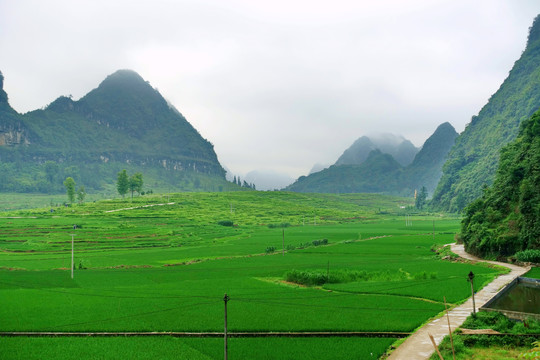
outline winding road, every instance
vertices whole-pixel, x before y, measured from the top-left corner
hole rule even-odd
[[[438,346],[448,332],[448,322],[445,315],[433,320],[419,329],[397,348],[387,359],[390,360],[428,360],[434,351],[434,348],[429,337],[430,333],[434,338]],[[505,263],[493,261],[487,261],[476,257],[465,252],[463,245],[451,244],[452,251],[461,257],[469,260],[486,262],[506,267],[511,270],[509,273],[499,276],[475,294],[475,304],[477,309],[481,307],[500,291],[504,286],[513,280],[529,271],[530,267],[522,267]],[[449,311],[450,323],[452,331],[459,327],[472,312],[473,308],[472,298],[469,298],[466,302]]]

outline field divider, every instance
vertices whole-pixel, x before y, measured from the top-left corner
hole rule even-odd
[[[127,210],[132,210],[144,208],[158,206],[173,205],[176,203],[172,202],[168,202],[170,203],[151,204],[144,205],[126,208],[116,209],[104,211],[105,213],[109,213]]]
[[[224,332],[0,332],[0,337],[154,337],[164,336],[177,337],[198,337],[202,338],[209,337],[224,337]],[[408,332],[345,332],[341,332],[227,332],[228,337],[248,338],[263,337],[294,337],[298,338],[305,337],[357,337],[380,338],[404,338],[412,334]]]

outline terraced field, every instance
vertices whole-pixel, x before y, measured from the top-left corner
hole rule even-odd
[[[240,193],[177,194],[167,199],[160,197],[102,201],[69,208],[62,207],[3,213],[0,222],[0,331],[111,332],[133,331],[188,332],[222,332],[224,320],[224,294],[228,293],[228,331],[233,332],[410,332],[444,309],[443,296],[452,304],[466,299],[470,290],[466,275],[473,270],[478,288],[496,276],[497,270],[484,266],[442,261],[430,249],[432,245],[452,242],[459,220],[413,214],[412,225],[406,226],[405,215],[413,213],[410,200],[376,195],[309,195],[272,192],[244,192]],[[41,358],[45,350],[52,357],[85,359],[108,358],[158,358],[219,359],[223,357],[223,339],[158,337],[101,338],[14,338],[0,336],[0,358],[26,359]],[[229,339],[229,359],[330,359],[379,358],[396,339],[355,337],[295,338],[238,338]],[[322,284],[311,286],[287,282],[284,274],[294,270],[323,276]],[[70,278],[71,240],[74,233],[75,279]],[[351,273],[362,275],[352,280],[342,275]]]

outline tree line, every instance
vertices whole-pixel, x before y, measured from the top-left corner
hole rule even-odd
[[[127,193],[131,191],[131,198],[133,198],[135,192],[143,194],[142,190],[144,182],[142,173],[137,172],[130,176],[128,174],[126,170],[124,169],[117,174],[117,180],[116,187],[119,194],[124,198]],[[63,182],[68,200],[72,205],[76,197],[80,205],[84,202],[86,195],[85,187],[82,184],[77,190],[75,180],[71,177],[67,177]]]

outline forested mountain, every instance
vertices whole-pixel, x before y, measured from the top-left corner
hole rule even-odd
[[[516,61],[508,76],[498,90],[481,110],[477,116],[473,116],[471,121],[456,140],[454,145],[443,168],[443,174],[432,199],[431,205],[441,210],[458,211],[482,194],[482,188],[484,184],[490,185],[495,175],[501,147],[516,138],[520,123],[531,116],[540,106],[540,21],[538,16],[530,29],[526,48],[519,60]]]
[[[69,175],[88,189],[99,190],[106,184],[114,184],[117,172],[124,168],[128,168],[145,173],[148,186],[165,186],[180,189],[211,189],[220,183],[225,183],[224,171],[218,161],[212,145],[199,134],[176,109],[169,105],[164,98],[135,72],[128,70],[120,70],[109,76],[95,89],[76,102],[68,97],[60,97],[44,109],[30,112],[23,115],[17,113],[9,105],[6,92],[0,91],[0,191],[43,192],[62,191],[62,180]]]
[[[484,188],[482,197],[471,203],[465,210],[465,216],[462,222],[462,237],[467,251],[482,256],[508,256],[525,249],[540,249],[540,110],[529,119],[523,122],[517,139],[503,148],[501,152],[500,160],[495,180],[492,186],[488,188]]]
[[[285,189],[290,191],[307,192],[340,193],[370,192],[410,196],[417,190],[425,186],[429,193],[433,191],[441,174],[441,169],[449,150],[453,144],[457,134],[452,126],[448,123],[444,123],[437,128],[414,158],[413,162],[404,167],[391,155],[376,149],[370,151],[366,159],[359,164],[337,164],[323,170],[300,178],[294,183]],[[371,146],[367,137],[361,137],[350,149],[359,149],[363,147]]]
[[[367,137],[368,136],[363,136],[356,140],[338,159],[334,165],[359,165],[367,159],[371,151],[375,150],[379,150],[383,153],[392,155],[397,162],[404,166],[409,165],[413,160],[418,151],[418,150],[412,143],[401,136],[396,136],[392,134],[380,134],[382,135]]]
[[[423,186],[425,186],[429,194],[433,194],[439,180],[441,178],[443,165],[446,160],[448,152],[454,144],[455,140],[458,135],[451,123],[445,122],[439,126],[433,134],[426,140],[421,149],[417,154],[411,164],[404,169],[402,180],[410,189],[419,189]]]

